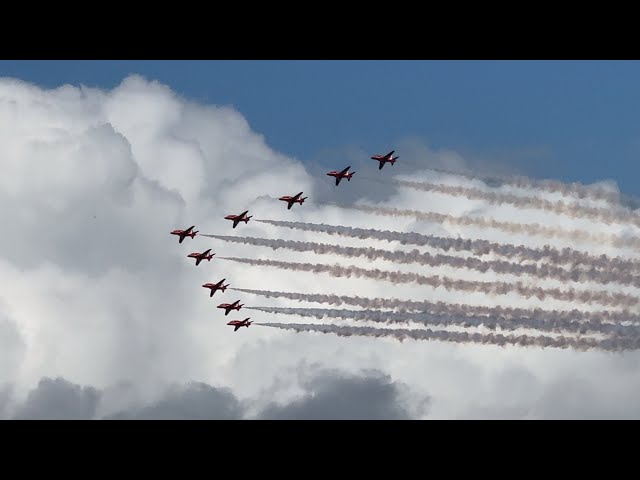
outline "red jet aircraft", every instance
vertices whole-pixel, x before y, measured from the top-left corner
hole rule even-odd
[[[248,317],[242,321],[238,320],[233,320],[227,323],[227,325],[235,326],[234,331],[234,332],[238,330],[240,327],[244,326],[248,328],[253,322],[247,321],[251,318],[250,317]]]
[[[223,282],[227,279],[222,279],[222,280],[215,284],[211,283],[207,283],[202,285],[202,287],[211,289],[210,296],[211,298],[217,290],[220,290],[224,292],[229,285],[230,284],[224,285],[223,286]]]
[[[291,208],[294,203],[299,203],[302,205],[304,201],[307,197],[300,198],[300,196],[304,192],[300,192],[294,196],[283,196],[279,198],[279,200],[288,202],[288,209],[292,209]]]
[[[335,185],[337,186],[343,178],[347,178],[349,182],[351,178],[355,172],[348,173],[350,166],[349,166],[339,172],[337,171],[332,171],[326,174],[329,176],[331,176],[335,177]]]
[[[225,315],[225,316],[228,315],[231,310],[237,310],[239,311],[243,305],[242,304],[238,305],[240,301],[241,300],[238,300],[231,304],[225,303],[223,303],[217,306],[217,308],[221,308],[226,310]]]
[[[189,236],[193,239],[198,232],[199,231],[192,231],[192,229],[196,226],[192,226],[185,230],[181,230],[179,229],[171,231],[170,234],[174,235],[178,235],[180,238],[178,243],[182,243],[185,237]]]
[[[233,228],[236,228],[237,224],[241,221],[248,223],[249,219],[253,217],[251,216],[245,216],[248,212],[248,210],[238,215],[228,215],[224,217],[225,219],[232,220],[233,222]]]
[[[195,252],[188,255],[189,258],[195,258],[196,260],[196,264],[194,265],[198,266],[202,260],[206,260],[210,261],[215,254],[209,254],[209,253],[211,249],[207,249],[206,251],[201,253]]]
[[[379,161],[379,167],[380,171],[383,168],[384,164],[388,162],[394,165],[395,161],[399,158],[398,156],[394,157],[393,158],[393,154],[396,150],[392,150],[392,151],[385,155],[375,155],[371,157],[371,159]]]

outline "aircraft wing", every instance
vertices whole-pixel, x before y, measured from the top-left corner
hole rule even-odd
[[[388,154],[387,154],[384,156],[389,158],[394,154],[395,150],[390,151]]]
[[[339,185],[340,181],[341,181],[341,177],[337,176],[335,179],[335,184],[336,186]]]
[[[348,166],[340,172],[340,174],[344,174],[348,172],[350,168],[350,166]]]
[[[246,210],[248,211],[245,211],[239,215],[240,218],[244,217],[248,212],[250,210]]]

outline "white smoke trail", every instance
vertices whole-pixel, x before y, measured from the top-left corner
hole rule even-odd
[[[519,245],[496,243],[481,239],[467,239],[436,236],[412,232],[403,232],[352,227],[347,226],[260,219],[255,221],[280,227],[328,234],[351,238],[385,240],[389,242],[396,241],[404,245],[410,244],[420,246],[427,246],[448,251],[468,252],[478,256],[494,254],[509,258],[515,258],[535,261],[546,260],[556,264],[566,264],[575,269],[579,264],[590,268],[622,270],[624,272],[640,272],[640,261],[633,259],[626,259],[619,257],[609,257],[605,255],[596,256],[569,248],[558,249],[548,245],[541,248],[536,248]]]
[[[521,208],[538,209],[575,218],[587,218],[607,224],[618,223],[629,223],[640,227],[640,216],[633,212],[620,208],[611,208],[591,207],[575,204],[571,204],[561,201],[554,201],[533,197],[524,197],[507,193],[488,192],[478,188],[439,184],[393,179],[393,183],[406,187],[418,190],[434,192],[452,196],[463,196],[469,199],[482,200],[494,204],[509,204]]]
[[[622,338],[616,337],[599,340],[587,338],[553,337],[544,336],[488,334],[461,332],[404,329],[385,329],[370,327],[343,326],[312,324],[256,323],[260,325],[299,332],[318,332],[326,334],[330,333],[340,336],[391,337],[401,341],[406,339],[425,340],[436,340],[466,344],[470,343],[491,344],[501,346],[511,345],[547,347],[565,349],[570,348],[581,351],[596,350],[617,352],[640,349],[640,338]]]
[[[581,291],[570,288],[563,290],[556,288],[544,288],[525,285],[521,282],[488,282],[461,280],[438,276],[426,276],[414,273],[408,273],[396,271],[383,271],[376,269],[365,269],[354,266],[326,265],[233,257],[218,257],[218,258],[256,266],[271,266],[282,269],[329,274],[338,277],[361,277],[398,283],[416,283],[422,285],[428,285],[434,288],[441,287],[448,290],[458,290],[472,292],[481,292],[491,295],[504,295],[514,292],[526,298],[536,297],[541,300],[549,297],[569,302],[598,303],[604,305],[621,306],[628,307],[640,304],[640,299],[634,296],[621,293],[611,293],[600,291]]]
[[[454,268],[462,268],[482,272],[493,271],[499,274],[509,274],[517,276],[527,275],[543,278],[552,278],[567,282],[585,282],[592,281],[607,284],[611,283],[626,284],[640,287],[640,276],[615,270],[603,271],[594,269],[588,270],[581,269],[567,270],[556,266],[545,264],[539,265],[514,263],[501,260],[482,260],[471,257],[458,257],[449,255],[424,253],[414,249],[410,252],[381,250],[369,247],[354,247],[311,242],[289,240],[204,234],[203,236],[230,242],[269,247],[275,250],[281,248],[301,252],[313,252],[319,254],[333,254],[348,257],[364,257],[370,260],[382,259],[390,262],[406,264],[416,264],[433,267],[446,266]]]
[[[461,217],[431,212],[379,207],[364,205],[341,205],[333,203],[325,203],[343,208],[392,217],[411,217],[419,220],[463,226],[474,226],[482,228],[489,228],[515,234],[524,234],[552,238],[556,238],[580,242],[603,244],[619,247],[640,250],[640,238],[634,237],[625,237],[600,233],[593,233],[585,230],[573,229],[566,229],[548,226],[535,223],[526,224],[495,220],[490,218]]]
[[[559,193],[565,196],[572,197],[582,200],[586,199],[603,200],[612,204],[618,204],[621,202],[625,202],[637,208],[640,203],[640,199],[598,186],[592,185],[586,185],[579,182],[575,182],[567,183],[556,180],[548,179],[536,179],[528,177],[515,175],[511,176],[483,175],[473,174],[429,167],[424,169],[469,179],[482,181],[491,187],[492,184],[509,185],[517,188],[544,191],[551,193]]]
[[[301,308],[257,306],[245,308],[276,314],[281,314],[322,319],[329,318],[347,319],[383,323],[402,323],[413,322],[428,326],[443,326],[476,327],[482,326],[492,329],[500,328],[501,330],[512,331],[525,328],[554,333],[573,333],[582,334],[593,333],[609,335],[632,337],[640,337],[640,325],[622,325],[609,323],[591,322],[582,323],[574,320],[552,319],[534,319],[526,317],[516,317],[509,319],[502,317],[470,316],[446,314],[437,315],[426,313],[394,312],[375,310],[324,309],[316,308]]]
[[[229,287],[233,290],[271,298],[284,298],[304,302],[312,302],[330,305],[345,305],[356,306],[371,309],[394,309],[400,312],[420,312],[438,315],[451,315],[475,317],[483,316],[509,319],[526,318],[536,322],[550,322],[554,321],[592,323],[617,323],[630,322],[640,324],[640,315],[634,314],[627,311],[602,311],[592,312],[576,310],[565,311],[559,310],[528,309],[496,306],[491,307],[435,302],[379,298],[371,298],[355,296],[340,296],[332,294],[313,294],[290,292],[270,291]]]

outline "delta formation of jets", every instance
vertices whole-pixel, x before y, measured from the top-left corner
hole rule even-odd
[[[348,166],[340,171],[331,171],[326,174],[335,178],[335,185],[338,186],[343,178],[350,181],[356,171],[350,172],[350,166]],[[389,163],[393,166],[399,157],[393,155],[396,150],[393,150],[384,155],[374,155],[370,158],[379,162],[379,171],[383,168],[385,163]],[[195,225],[183,230],[177,229],[170,232],[170,234],[178,236],[180,245],[186,237],[194,238],[199,231],[194,229]],[[204,260],[210,261],[216,253],[210,253],[212,249],[208,249],[203,252],[194,252],[187,255],[188,258],[194,258],[196,267]],[[294,203],[299,203],[301,206],[308,197],[300,197],[304,192],[300,192],[293,196],[286,195],[279,198],[278,200],[287,202],[287,209],[290,210]],[[227,278],[224,278],[216,283],[206,283],[201,286],[210,289],[210,298],[219,290],[224,292],[230,284],[224,284]],[[224,219],[232,221],[234,230],[241,221],[247,223],[252,216],[247,215],[249,211],[247,210],[238,215],[231,214],[224,217]],[[232,309],[238,311],[243,307],[239,299],[232,303],[222,303],[216,307],[225,310],[226,317]],[[234,327],[234,333],[241,327],[249,327],[252,323],[249,316],[243,320],[231,320],[226,324]]]

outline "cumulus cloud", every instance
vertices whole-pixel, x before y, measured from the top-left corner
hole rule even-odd
[[[160,420],[204,420],[208,419],[223,420],[241,419],[244,412],[243,406],[229,389],[213,387],[204,383],[193,383],[183,388],[173,388],[162,398],[153,404],[103,417],[107,419],[128,420],[134,419],[141,420],[149,419]]]
[[[364,372],[358,375],[346,375],[342,372],[329,370],[321,372],[310,378],[306,378],[302,384],[304,393],[298,398],[284,404],[270,403],[260,414],[258,418],[282,420],[364,420],[368,419],[391,420],[418,418],[424,413],[428,399],[422,399],[418,403],[410,404],[406,397],[405,386],[392,381],[391,377],[378,371]]]
[[[154,400],[148,398],[136,399],[131,394],[135,387],[131,385],[114,385],[102,391],[93,387],[74,384],[62,378],[43,378],[29,394],[23,404],[14,406],[13,419],[78,419],[129,420],[230,420],[247,418],[260,419],[403,419],[414,418],[426,408],[428,399],[414,398],[408,386],[392,381],[390,377],[378,371],[363,371],[356,375],[337,370],[328,370],[317,366],[311,370],[302,365],[297,369],[301,378],[302,396],[283,403],[271,401],[272,395],[268,393],[278,389],[287,380],[280,377],[257,398],[241,400],[228,388],[214,386],[200,382],[192,382],[186,385],[171,385]],[[8,399],[8,390],[0,390],[0,415],[3,415]],[[114,412],[105,414],[105,410],[113,409],[116,396],[121,404]],[[251,406],[258,409],[257,415],[251,413]]]
[[[7,412],[9,408],[9,405],[11,393],[10,387],[7,385],[2,385],[0,388],[0,419],[6,418]]]
[[[25,345],[24,340],[17,326],[0,307],[0,385],[10,380],[17,374],[24,359],[25,353]]]
[[[534,236],[467,225],[435,222],[408,216],[384,216],[319,204],[323,201],[376,203],[380,206],[591,231],[609,235],[638,235],[638,228],[629,224],[604,225],[591,220],[439,193],[406,189],[385,180],[395,174],[411,175],[411,179],[481,189],[497,188],[504,195],[521,195],[523,190],[507,183],[487,184],[471,177],[456,177],[422,167],[474,172],[482,165],[451,149],[435,150],[413,137],[394,145],[400,161],[379,171],[370,154],[362,147],[328,150],[305,163],[273,150],[240,112],[228,106],[202,105],[179,96],[167,86],[133,74],[111,91],[70,85],[48,90],[16,79],[0,79],[0,139],[1,143],[0,212],[10,231],[0,237],[0,412],[9,417],[104,418],[260,418],[331,417],[421,418],[484,417],[501,411],[516,417],[593,416],[639,416],[637,410],[620,408],[619,398],[633,400],[640,384],[626,366],[639,360],[634,352],[621,358],[600,353],[447,344],[295,333],[259,327],[259,322],[283,321],[275,314],[242,311],[225,317],[214,306],[239,299],[249,307],[265,299],[230,289],[210,297],[201,284],[225,279],[235,288],[441,302],[486,307],[596,311],[598,306],[507,294],[495,298],[478,291],[464,292],[364,278],[335,278],[319,272],[296,272],[237,264],[215,258],[196,267],[185,255],[211,247],[217,256],[244,257],[290,262],[343,264],[345,259],[238,244],[227,244],[201,236],[178,243],[171,230],[195,225],[202,233],[336,243],[331,234],[287,229],[253,221],[234,230],[223,215],[249,210],[257,218],[340,225],[523,245],[529,248],[575,248],[590,254],[638,258],[635,250],[606,243],[574,243],[571,238]],[[348,260],[360,268],[456,278],[470,282],[515,280],[507,276],[443,266],[395,264],[382,258]],[[505,397],[501,369],[507,363],[521,369],[523,398]],[[284,382],[281,374],[302,359],[325,368],[320,376],[305,370]],[[571,287],[637,296],[637,287],[599,285],[595,281]],[[336,188],[324,168],[341,169],[349,163],[358,173]],[[303,190],[310,200],[289,210],[274,198]],[[519,279],[546,290],[569,286],[553,278],[523,278]],[[380,248],[379,239],[340,238],[343,246]],[[226,321],[251,315],[256,324],[235,333]],[[428,409],[406,407],[406,385],[413,398],[430,398]],[[598,401],[574,409],[581,392],[599,392]],[[556,386],[579,371],[582,379],[566,392]],[[381,248],[400,251],[415,248],[392,240]],[[291,307],[291,298],[269,298],[273,307]],[[352,407],[370,393],[378,399],[358,410]],[[586,207],[603,207],[603,199],[580,199]],[[545,200],[562,200],[563,192],[546,192]],[[443,253],[428,244],[420,250],[432,254]],[[481,256],[485,260],[501,260],[496,252]]]
[[[61,378],[52,379],[45,378],[40,381],[35,389],[30,392],[24,404],[19,407],[13,419],[44,419],[67,420],[84,420],[93,418],[100,395],[99,391],[92,387],[82,387],[71,383]]]

